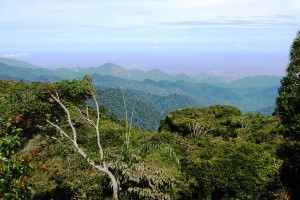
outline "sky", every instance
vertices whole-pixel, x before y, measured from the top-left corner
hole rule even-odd
[[[205,74],[230,76],[241,75],[283,75],[289,59],[289,52],[290,46],[300,27],[300,0],[169,0],[36,0],[0,0],[0,57],[12,58],[30,62],[41,67],[84,67],[97,66],[107,62],[111,62],[127,68],[133,68],[145,70],[158,69],[174,74],[183,72],[192,75]]]

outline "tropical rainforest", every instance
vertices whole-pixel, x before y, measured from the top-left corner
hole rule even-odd
[[[134,87],[135,80],[118,79],[113,83],[119,87],[104,87],[100,82],[108,84],[113,77],[95,75],[91,76],[87,75],[80,79],[63,79],[38,81],[13,79],[7,74],[1,76],[0,85],[0,199],[7,199],[285,199],[299,199],[300,192],[300,46],[300,31],[291,46],[289,67],[279,86],[278,96],[273,100],[276,105],[272,115],[245,111],[256,107],[250,103],[264,93],[265,89],[233,89],[231,83],[224,88],[207,84],[181,81],[173,82],[169,81],[159,82],[145,80],[135,88],[142,87],[141,91],[120,87],[125,85]],[[247,102],[242,110],[232,105],[236,100],[234,95]],[[256,110],[272,109],[273,104],[266,107],[258,106]],[[162,118],[157,126],[150,119]],[[176,89],[178,93],[167,93],[168,89]],[[9,64],[2,64],[7,69],[11,69]],[[264,98],[271,98],[273,94],[267,94]],[[206,91],[207,97],[203,94],[201,90]]]

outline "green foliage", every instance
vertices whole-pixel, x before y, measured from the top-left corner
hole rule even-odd
[[[132,96],[130,96],[125,93],[124,95],[126,103],[126,107],[128,112],[128,118],[129,116],[128,122],[130,123],[132,112],[133,110],[132,122],[132,126],[136,128],[148,130],[156,130],[158,127],[158,122],[162,115],[160,111],[145,103],[139,99]],[[126,113],[124,105],[123,97],[122,93],[120,89],[107,89],[103,90],[98,90],[97,92],[101,98],[100,98],[98,103],[108,108],[109,112],[117,116],[120,120],[125,118],[125,113]]]
[[[46,123],[46,120],[49,113],[56,117],[60,116],[60,111],[54,108],[53,104],[48,101],[49,96],[50,84],[46,83],[30,83],[28,84],[23,82],[15,83],[8,83],[4,81],[0,81],[1,84],[9,86],[4,89],[4,95],[0,105],[0,111],[1,115],[5,117],[14,116],[22,116],[22,119],[19,124],[19,127],[23,128],[24,132],[24,136],[29,137],[38,132],[38,125],[42,125]]]
[[[130,134],[125,123],[120,123],[115,116],[110,115],[105,107],[101,107],[100,135],[108,167],[116,177],[121,188],[120,193],[120,199],[262,199],[273,198],[281,191],[278,172],[281,162],[276,156],[276,152],[282,140],[277,131],[280,122],[277,117],[266,117],[260,114],[247,113],[243,115],[240,110],[232,106],[215,105],[207,108],[188,108],[171,112],[161,123],[160,132],[143,131],[132,128]],[[77,113],[77,108],[84,110],[88,104],[90,118],[95,119],[96,113],[89,101],[91,88],[89,76],[83,80],[65,80],[54,84],[46,83],[19,83],[0,81],[0,95],[2,120],[1,131],[1,156],[14,161],[8,165],[18,168],[9,167],[2,175],[7,183],[14,185],[16,179],[20,183],[24,180],[32,189],[22,193],[33,199],[108,199],[112,196],[108,178],[88,165],[85,159],[81,158],[66,140],[54,135],[55,131],[45,123],[46,118],[52,120],[65,130],[68,135],[71,131],[62,110],[49,96],[58,93],[61,100],[70,110],[72,117],[72,121],[77,131],[78,144],[98,165],[99,157],[94,129]],[[128,106],[129,116],[133,105],[139,108],[135,101],[130,101],[130,95],[125,95]],[[31,156],[25,164],[23,157],[37,148],[40,156]],[[130,146],[125,144],[126,133],[129,134]],[[24,174],[18,173],[9,173],[13,169],[19,171],[24,170]],[[112,90],[118,97],[122,98],[120,91]],[[119,104],[120,113],[124,108],[124,104]],[[160,106],[167,104],[173,101],[164,101]],[[40,169],[31,174],[33,167]],[[4,165],[1,159],[1,173]],[[134,112],[144,111],[138,109]],[[169,88],[170,84],[164,83]],[[154,96],[151,102],[155,102]],[[4,125],[10,122],[9,126]]]
[[[7,199],[20,199],[29,198],[31,193],[30,184],[27,182],[29,174],[30,176],[36,167],[42,171],[47,170],[41,165],[34,162],[35,156],[39,153],[39,149],[34,149],[33,154],[26,155],[26,152],[31,151],[32,146],[27,150],[26,143],[32,140],[30,139],[39,133],[49,133],[49,131],[46,127],[46,119],[55,119],[57,120],[61,118],[61,109],[56,105],[49,101],[50,93],[56,92],[59,87],[48,83],[27,83],[21,82],[17,83],[6,81],[0,81],[0,87],[1,93],[0,98],[1,128],[0,140],[1,172],[1,194]],[[77,95],[71,97],[76,98],[81,94],[80,89]],[[63,91],[65,85],[61,83],[61,87]]]
[[[260,198],[268,193],[268,185],[272,183],[276,177],[277,167],[279,163],[274,163],[274,153],[273,155],[267,151],[261,146],[256,144],[244,142],[237,139],[228,141],[224,141],[220,138],[216,138],[207,143],[202,144],[201,148],[197,149],[196,154],[194,152],[187,155],[185,164],[187,167],[185,168],[186,172],[191,178],[188,180],[192,189],[188,193],[189,198],[194,198],[197,196],[207,199],[228,199],[232,198],[237,199],[247,199]]]
[[[28,180],[32,183],[33,193],[32,199],[69,199],[73,198],[78,199],[109,199],[111,196],[111,190],[108,185],[109,181],[103,174],[91,168],[82,157],[78,155],[73,149],[66,145],[66,141],[60,139],[54,140],[50,138],[44,139],[46,138],[38,136],[34,138],[34,143],[38,144],[42,143],[46,144],[45,149],[41,152],[41,156],[39,158],[39,162],[46,166],[47,171],[43,172],[37,172]]]
[[[30,179],[34,193],[33,199],[68,198],[92,198],[96,195],[104,199],[111,197],[111,191],[107,177],[98,174],[99,172],[92,169],[87,165],[86,160],[79,158],[72,148],[69,147],[69,141],[58,139],[52,140],[42,139],[38,134],[33,134],[33,139],[29,140],[36,145],[45,147],[41,158],[37,161],[48,168],[45,173],[35,173]],[[124,147],[124,136],[127,128],[111,121],[116,119],[108,114],[106,109],[101,108],[101,119],[100,126],[104,128],[100,130],[102,144],[107,150],[105,153],[110,156],[106,161],[108,165],[115,173],[119,174],[119,181],[123,189],[120,194],[125,198],[148,198],[152,199],[163,198],[167,198],[172,188],[170,185],[172,175],[149,161],[147,155],[153,155],[160,151],[159,149],[142,156],[134,155],[137,149],[147,138],[149,139],[148,133],[142,133],[132,129],[131,141],[130,149]],[[49,106],[50,110],[45,109],[40,121],[35,121],[31,124],[40,126],[40,131],[44,130],[52,136],[54,131],[45,124],[44,120],[48,119],[55,120],[67,133],[71,132],[63,114],[59,115],[63,110],[52,101],[49,95],[57,93],[60,99],[70,110],[72,117],[72,122],[77,130],[78,137],[78,145],[83,148],[92,159],[99,162],[99,156],[97,149],[96,137],[93,128],[89,127],[87,122],[77,113],[75,108],[79,108],[84,109],[87,101],[92,92],[89,77],[87,77],[82,81],[75,80],[69,81],[65,80],[54,84],[45,84],[34,83],[39,86],[37,91],[31,88],[32,92],[36,92],[45,93],[45,99],[41,98],[34,98],[37,104],[44,103]],[[94,120],[96,114],[94,110],[89,106],[90,111],[89,116]],[[25,88],[29,86],[23,82],[22,87]],[[15,109],[27,113],[19,107]],[[5,99],[11,98],[12,94],[9,94]],[[146,167],[144,172],[139,169]],[[172,154],[171,148],[168,152]],[[44,185],[49,185],[46,189]],[[162,150],[162,154],[166,153]]]
[[[290,54],[290,62],[288,67],[286,76],[282,79],[281,83],[281,87],[279,91],[279,95],[277,98],[277,112],[281,118],[283,127],[282,128],[285,134],[292,139],[300,141],[300,81],[300,31],[296,37],[291,47]]]
[[[47,93],[44,89],[47,84],[40,84],[36,83],[26,84],[22,82],[16,83],[9,81],[0,81],[0,115],[1,113],[0,122],[0,182],[0,198],[9,199],[26,199],[30,197],[31,191],[31,185],[28,181],[28,177],[36,170],[45,171],[44,167],[35,162],[36,158],[40,151],[38,148],[27,149],[25,146],[29,139],[31,137],[38,132],[37,125],[45,122],[46,113],[51,107],[49,103],[45,102],[47,98]]]
[[[161,169],[157,167],[150,166],[146,163],[135,163],[129,168],[122,170],[125,181],[127,187],[127,192],[130,199],[168,199],[169,197],[167,190],[170,186],[172,182],[171,178],[167,178]]]
[[[37,151],[33,151],[33,155],[20,155],[18,151],[21,146],[21,135],[22,129],[17,127],[18,124],[21,119],[20,116],[16,116],[6,119],[0,118],[0,198],[7,199],[29,199],[31,192],[30,184],[28,184],[27,178],[32,172],[36,168],[35,163],[33,157],[37,155]]]
[[[91,96],[90,91],[91,83],[91,79],[89,76],[85,76],[82,81],[80,80],[76,80],[74,79],[70,81],[71,80],[63,80],[54,84],[57,86],[57,91],[55,92],[59,93],[60,98],[68,100],[69,103],[72,103],[76,105],[82,104]]]
[[[159,130],[166,130],[177,133],[183,136],[189,136],[196,139],[206,137],[208,134],[216,136],[231,137],[237,137],[233,130],[238,125],[237,118],[242,116],[241,112],[237,108],[230,106],[224,106],[216,105],[208,108],[187,108],[180,110],[174,111],[168,114],[164,121],[161,121],[161,125]]]
[[[216,105],[208,108],[188,108],[171,112],[161,124],[159,138],[158,140],[167,141],[178,150],[181,157],[181,168],[185,178],[185,182],[188,186],[189,190],[180,190],[179,195],[183,199],[255,199],[274,198],[281,189],[278,173],[281,162],[276,156],[276,152],[283,139],[278,134],[279,120],[275,117],[266,117],[260,114],[247,113],[246,115],[242,115],[240,111],[233,107]],[[202,137],[195,137],[194,132],[188,125],[196,122],[201,125],[198,133],[202,134],[207,131]],[[173,132],[173,136],[166,133],[169,131]]]
[[[129,149],[124,148],[124,127],[107,120],[101,121],[101,137],[104,147],[106,148],[105,155],[107,162],[114,174],[116,174],[121,188],[120,195],[120,199],[155,199],[169,196],[173,188],[171,185],[174,181],[172,177],[178,172],[176,165],[170,164],[166,167],[164,157],[159,157],[170,153],[174,156],[173,150],[164,146],[161,148],[143,148],[139,151],[139,146],[146,141],[153,137],[153,133],[140,131],[132,129],[132,144]],[[92,169],[83,158],[79,157],[75,151],[67,145],[67,141],[59,139],[46,139],[40,136],[36,136],[33,143],[38,144],[44,143],[46,147],[41,154],[39,162],[48,168],[45,173],[36,173],[29,181],[33,183],[34,195],[34,199],[48,199],[61,197],[68,198],[91,198],[108,199],[111,195],[111,189],[109,186],[109,180],[99,172]],[[95,144],[95,134],[84,124],[78,128],[78,144],[90,154],[92,159],[97,161],[99,156]],[[155,157],[155,161],[150,160]],[[171,158],[169,162],[173,163]],[[171,173],[168,171],[172,169]]]
[[[299,198],[300,194],[300,150],[300,98],[300,36],[300,32],[298,32],[292,44],[290,51],[290,60],[289,65],[286,70],[286,76],[282,79],[281,83],[281,87],[279,91],[279,95],[276,100],[276,109],[277,113],[280,117],[282,122],[281,130],[282,134],[286,137],[286,142],[281,148],[279,152],[284,161],[282,169],[282,178],[286,185],[290,188],[291,192],[291,197],[295,199]]]

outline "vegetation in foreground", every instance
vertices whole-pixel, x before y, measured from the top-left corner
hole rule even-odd
[[[300,32],[291,47],[290,64],[287,70],[287,76],[283,79],[277,102],[276,115],[267,117],[260,114],[247,113],[243,114],[236,107],[220,105],[198,108],[188,108],[172,111],[162,120],[158,132],[144,131],[131,128],[130,110],[126,109],[127,117],[121,121],[116,120],[115,116],[110,115],[104,107],[99,107],[100,115],[99,127],[89,125],[98,120],[97,108],[89,102],[94,91],[88,76],[81,80],[65,80],[55,83],[29,83],[6,81],[0,81],[0,117],[0,199],[108,199],[112,198],[127,199],[297,199],[299,195],[299,121],[300,102],[299,98],[300,88],[299,84]],[[106,167],[114,175],[118,188],[118,195],[113,195],[111,176],[98,170],[97,166]],[[101,143],[104,154],[99,156],[99,145],[97,141]],[[77,136],[74,140],[68,138],[74,136],[74,128]],[[99,128],[100,141],[97,136],[97,127]]]
[[[216,105],[208,108],[188,108],[171,112],[161,123],[160,132],[143,131],[130,128],[130,124],[124,120],[120,122],[115,117],[108,114],[106,109],[101,106],[100,135],[106,163],[118,181],[120,199],[190,199],[205,198],[209,199],[228,198],[237,198],[268,197],[277,195],[283,190],[280,186],[278,172],[281,162],[276,155],[276,150],[282,142],[282,138],[278,133],[279,119],[275,117],[267,117],[250,113],[243,115],[236,107]],[[86,81],[73,80],[59,82],[54,84],[44,83],[18,83],[7,81],[1,81],[1,110],[3,125],[1,129],[1,146],[1,181],[3,198],[20,198],[19,194],[29,193],[26,197],[34,199],[52,199],[90,198],[103,199],[112,197],[112,190],[110,186],[110,179],[104,174],[95,169],[81,156],[66,137],[62,137],[46,120],[56,122],[71,137],[72,133],[63,110],[51,97],[52,92],[57,92],[60,99],[70,111],[72,118],[72,124],[76,128],[78,145],[100,166],[98,150],[94,128],[77,113],[77,108],[85,109],[87,99]],[[90,107],[89,115],[92,119],[96,119],[96,112]],[[9,145],[12,150],[7,154],[5,153]],[[18,164],[20,168],[13,168]],[[13,173],[15,177],[8,176]],[[130,114],[127,120],[130,122]]]

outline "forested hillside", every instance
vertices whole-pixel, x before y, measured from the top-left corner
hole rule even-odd
[[[115,117],[108,114],[105,108],[100,108],[99,132],[95,131],[92,124],[97,121],[97,112],[88,104],[88,113],[85,107],[87,98],[91,98],[96,93],[90,93],[89,79],[85,77],[83,81],[75,80],[58,82],[54,84],[46,83],[17,83],[9,81],[1,81],[1,141],[0,145],[1,159],[1,197],[10,199],[17,198],[48,199],[92,198],[107,199],[113,196],[112,189],[109,185],[112,180],[99,169],[106,169],[110,171],[117,181],[119,199],[195,199],[199,197],[209,199],[230,199],[275,198],[284,191],[280,184],[278,173],[281,161],[276,154],[276,150],[282,142],[282,138],[278,133],[279,119],[275,117],[265,117],[261,115],[248,114],[243,115],[241,111],[235,107],[218,105],[205,108],[189,108],[171,112],[161,123],[159,132],[143,131],[131,128],[129,116],[126,121],[118,122]],[[97,133],[99,133],[103,155],[98,153],[97,138]],[[120,89],[115,91],[120,97]],[[130,103],[125,95],[125,101]],[[68,112],[71,118],[66,117]],[[75,132],[77,137],[73,139]]]
[[[177,93],[178,94],[185,95],[190,97],[202,105],[209,106],[218,103],[234,105],[241,108],[244,112],[254,110],[261,108],[267,107],[266,105],[270,104],[269,106],[275,105],[274,98],[276,97],[277,91],[279,84],[270,87],[269,85],[265,86],[258,87],[254,86],[249,88],[240,89],[234,88],[227,88],[223,87],[215,86],[205,83],[197,83],[181,81],[172,82],[170,81],[162,81],[158,82],[150,80],[145,80],[141,82],[130,80],[118,79],[113,77],[105,76],[94,75],[93,77],[94,83],[96,86],[112,88],[118,88],[142,91],[142,92],[146,91],[151,94],[160,95],[165,95]],[[255,82],[255,79],[252,81]]]
[[[167,81],[162,81],[158,82],[147,80],[141,82],[130,80],[118,79],[113,77],[94,75],[93,77],[94,83],[99,90],[100,91],[107,91],[101,93],[103,100],[102,104],[108,108],[110,112],[118,116],[120,120],[125,114],[119,111],[124,110],[123,99],[121,96],[121,92],[107,92],[110,91],[118,91],[122,90],[124,94],[128,97],[130,102],[136,101],[143,104],[146,109],[151,108],[152,112],[158,113],[154,115],[149,112],[143,112],[143,110],[135,111],[135,117],[142,119],[145,117],[154,117],[149,120],[149,126],[142,127],[137,124],[145,123],[137,119],[133,124],[135,127],[148,129],[158,127],[160,117],[164,117],[167,113],[173,110],[188,107],[210,106],[216,104],[234,105],[241,109],[245,113],[251,111],[256,113],[260,112],[266,115],[270,115],[274,112],[275,104],[275,99],[277,92],[279,86],[268,87],[254,87],[248,88],[251,84],[249,83],[244,85],[245,89],[239,89],[225,88],[214,86],[204,83],[195,83],[180,81],[175,82]],[[114,106],[111,102],[115,102]],[[256,85],[255,83],[252,83],[252,85]],[[241,84],[238,85],[242,88]]]
[[[104,88],[98,87],[97,91],[101,98],[100,99],[99,103],[107,108],[109,112],[115,114],[120,119],[125,119],[125,106],[123,96],[124,95],[125,100],[126,104],[126,108],[131,118],[132,115],[132,126],[140,129],[157,130],[158,128],[160,119],[166,116],[167,113],[173,110],[193,106],[200,106],[200,103],[187,96],[178,94],[158,95],[135,90],[130,90],[128,89],[122,90],[119,88]]]
[[[120,89],[105,89],[101,90],[97,90],[97,92],[100,96],[99,103],[107,108],[110,112],[114,114],[120,119],[126,119],[126,111],[128,116],[132,122],[132,126],[136,128],[152,130],[158,130],[158,119],[163,117],[161,111],[139,99],[128,95],[127,93],[123,93]],[[125,98],[125,103],[124,101]],[[124,98],[123,95],[124,94]]]

